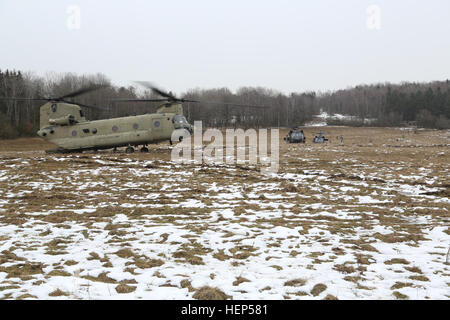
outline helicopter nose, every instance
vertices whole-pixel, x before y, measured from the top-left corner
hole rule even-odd
[[[193,133],[193,129],[192,125],[188,124],[184,126],[184,130],[185,129],[190,132],[191,136]]]
[[[42,130],[42,129],[38,131],[37,134],[41,137],[46,137],[48,133],[48,131],[46,130]],[[53,133],[53,131],[50,132]]]

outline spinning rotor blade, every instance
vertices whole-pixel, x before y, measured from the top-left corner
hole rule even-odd
[[[65,103],[78,104],[73,102],[65,101],[66,98],[71,98],[90,92],[104,88],[109,87],[109,85],[107,84],[94,84],[87,87],[82,88],[76,91],[66,94],[63,96],[56,98],[31,98],[9,97],[0,97],[0,100],[6,100],[29,101],[52,101],[56,102],[60,101]],[[97,108],[95,107],[85,105],[79,104],[78,105],[90,108]]]
[[[105,108],[96,106],[92,106],[79,103],[75,102],[72,102],[64,100],[59,100],[59,101],[70,104],[78,105],[78,106],[87,108],[91,109],[104,110],[108,110]]]
[[[26,101],[48,101],[51,99],[43,98],[23,98],[7,97],[0,97],[0,100],[9,100]]]
[[[113,99],[109,101],[116,102],[166,102],[169,100],[167,99]]]
[[[164,91],[154,86],[154,85],[149,82],[145,81],[135,81],[135,83],[139,84],[151,90],[156,94],[166,98],[170,100],[177,101],[181,100],[177,98],[171,94]]]
[[[244,104],[228,102],[222,102],[202,101],[186,99],[182,98],[178,98],[173,95],[162,90],[156,87],[152,83],[145,81],[135,81],[135,83],[139,84],[149,89],[154,93],[168,99],[122,99],[114,100],[112,101],[129,102],[162,102],[166,101],[170,103],[171,102],[179,102],[184,103],[182,102],[200,103],[220,105],[229,106],[255,108],[270,108],[269,106],[257,105]]]
[[[106,84],[95,84],[87,87],[82,88],[78,90],[57,98],[53,100],[63,100],[67,98],[71,98],[74,97],[90,92],[105,88],[110,86]]]
[[[204,101],[185,99],[178,99],[174,100],[168,99],[114,99],[110,101],[117,102],[178,102],[185,103],[183,102],[198,103],[211,104],[229,106],[243,107],[256,108],[269,108],[268,106],[256,105],[251,105],[234,103],[230,102],[231,103],[223,102],[218,102]]]
[[[60,99],[60,100],[51,99],[45,98],[14,98],[0,97],[0,100],[6,100],[25,101],[45,101],[49,102],[51,101],[69,103],[67,104],[72,104],[87,108],[103,110],[107,110],[104,108],[95,106],[91,106],[75,102],[68,101]]]

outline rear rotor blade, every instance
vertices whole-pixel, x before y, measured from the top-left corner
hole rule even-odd
[[[241,107],[248,108],[270,108],[269,106],[259,105],[244,104],[228,102],[223,102],[203,101],[193,100],[181,98],[182,99],[178,98],[173,95],[162,90],[158,88],[151,83],[147,81],[136,81],[134,82],[145,87],[149,89],[154,93],[163,97],[168,98],[166,99],[124,99],[119,99],[114,101],[129,102],[160,102],[164,101],[171,102],[182,102],[201,103],[218,105],[229,106]]]
[[[151,90],[156,94],[169,99],[172,100],[176,101],[180,100],[173,95],[162,90],[158,88],[149,82],[145,81],[135,81],[135,83],[139,84]]]
[[[178,98],[174,100],[172,99],[113,99],[109,101],[116,102],[177,102],[186,103],[184,102],[193,103],[198,103],[211,104],[227,106],[243,107],[252,108],[270,108],[269,106],[259,105],[242,104],[229,102],[222,102],[204,101],[185,99],[178,99]]]
[[[116,102],[166,102],[169,100],[167,99],[113,99],[109,101]]]

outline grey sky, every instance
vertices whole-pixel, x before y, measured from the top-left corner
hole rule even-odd
[[[115,84],[126,84],[131,80],[151,80],[165,88],[180,92],[193,87],[209,88],[226,86],[234,90],[241,86],[264,86],[286,92],[312,90],[333,90],[363,83],[442,80],[450,78],[450,0],[392,0],[388,1],[344,0],[301,1],[297,0],[229,0],[225,1],[207,0],[124,1],[98,0],[46,1],[0,0],[0,69],[12,68],[44,74],[49,71],[85,73],[105,73]],[[378,5],[381,10],[380,30],[367,28],[368,5]],[[70,14],[66,11],[71,4],[79,6],[81,15],[80,28],[71,30],[66,26]]]

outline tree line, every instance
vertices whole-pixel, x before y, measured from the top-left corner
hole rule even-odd
[[[395,85],[390,83],[359,86],[352,88],[324,94],[319,97],[318,105],[325,111],[332,114],[335,113],[356,116],[358,120],[352,120],[352,125],[363,125],[368,123],[364,121],[370,119],[370,125],[377,126],[399,126],[413,124],[422,127],[429,128],[446,129],[450,128],[450,85],[449,80],[426,83],[403,83]]]
[[[450,128],[450,86],[448,80],[442,82],[422,83],[382,84],[359,86],[352,88],[325,93],[317,92],[292,93],[287,95],[276,90],[258,87],[243,87],[234,92],[226,88],[210,89],[192,89],[181,95],[186,99],[203,101],[199,103],[184,103],[184,113],[190,123],[196,120],[203,120],[204,126],[215,127],[240,127],[244,128],[273,127],[290,127],[302,125],[312,120],[313,116],[323,111],[333,114],[337,113],[355,116],[358,120],[351,123],[337,123],[335,124],[365,125],[365,119],[374,119],[369,125],[386,126],[397,126],[410,122],[414,122],[421,126],[441,129]],[[45,98],[58,97],[91,84],[109,84],[107,88],[88,93],[73,99],[74,102],[101,108],[84,108],[86,117],[92,120],[156,112],[159,103],[118,102],[113,99],[143,99],[157,98],[152,92],[131,86],[127,87],[111,85],[111,81],[103,74],[87,75],[49,73],[45,77],[13,70],[0,70],[0,98]],[[0,138],[12,138],[20,136],[33,136],[39,128],[39,107],[46,101],[16,100],[0,99]],[[232,104],[252,105],[254,107],[233,106]],[[225,105],[214,104],[209,102],[221,102]]]

